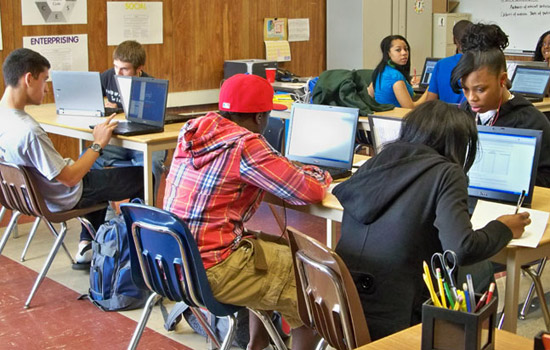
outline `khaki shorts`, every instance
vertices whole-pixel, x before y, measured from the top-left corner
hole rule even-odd
[[[239,248],[232,253],[226,260],[210,268],[206,272],[214,296],[218,301],[223,303],[249,307],[253,309],[270,311],[275,310],[281,313],[292,329],[303,325],[298,315],[296,287],[290,248],[285,245],[258,239],[244,239],[240,244]],[[256,254],[255,250],[263,250],[263,254]]]

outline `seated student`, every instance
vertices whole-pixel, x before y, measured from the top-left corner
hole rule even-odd
[[[69,159],[63,159],[55,149],[48,135],[34,119],[24,111],[25,105],[40,105],[46,91],[50,65],[47,59],[38,53],[28,49],[17,49],[10,53],[3,63],[3,71],[6,88],[0,103],[0,158],[7,162],[29,167],[36,176],[43,196],[50,211],[62,211],[74,208],[82,208],[110,200],[118,201],[129,198],[142,197],[143,191],[143,167],[131,167],[96,170],[89,170],[109,141],[116,123],[111,123],[112,117],[95,127],[93,131],[94,143],[76,162]],[[74,268],[83,267],[89,268],[89,264],[85,265],[91,255],[91,238],[87,230],[82,226],[79,248],[76,258],[77,264]],[[104,219],[106,209],[85,216],[97,230]]]
[[[335,187],[332,191],[344,208],[341,237],[335,250],[343,259],[350,270],[360,295],[372,340],[389,335],[420,322],[422,303],[430,297],[422,278],[424,260],[429,263],[434,253],[452,249],[457,255],[459,265],[473,264],[493,256],[513,238],[518,238],[530,221],[528,212],[501,216],[481,229],[473,231],[468,211],[467,172],[474,162],[477,146],[477,132],[474,120],[455,106],[437,100],[427,102],[411,111],[406,117],[398,140],[385,146],[384,150],[364,164],[350,179]]]
[[[273,106],[273,89],[267,80],[255,75],[237,74],[226,80],[221,87],[219,105],[221,115],[213,112],[185,124],[180,133],[167,179],[163,208],[183,218],[196,239],[214,295],[222,303],[246,306],[263,310],[278,310],[293,328],[293,349],[314,349],[313,332],[301,324],[297,311],[296,292],[290,249],[287,245],[258,239],[244,227],[244,223],[252,216],[261,203],[265,190],[290,203],[303,204],[321,201],[332,179],[328,173],[311,166],[297,167],[272,148],[261,135]],[[267,334],[257,318],[251,316],[251,338],[249,349],[263,349],[270,343]]]
[[[453,71],[451,78],[451,84],[457,92],[461,86],[466,100],[461,107],[470,113],[479,125],[488,125],[539,130],[543,131],[542,144],[536,180],[536,186],[550,187],[550,123],[544,114],[534,107],[533,104],[520,95],[514,95],[508,89],[509,81],[507,75],[505,56],[501,50],[506,46],[508,41],[506,36],[501,30],[495,31],[495,25],[476,24],[471,27],[472,31],[463,38],[463,42],[469,46]],[[475,50],[479,46],[483,50]]]
[[[452,71],[462,56],[461,39],[465,32],[473,23],[465,19],[456,23],[453,28],[453,40],[456,46],[456,54],[438,61],[435,66],[431,77],[426,100],[428,101],[438,99],[448,103],[460,104],[464,98],[463,92],[455,93],[453,90],[450,83]]]
[[[107,99],[106,106],[122,108],[122,103],[116,83],[116,75],[128,76],[149,77],[143,70],[146,58],[146,53],[142,45],[135,41],[130,40],[120,43],[113,52],[113,68],[107,70],[101,74],[101,80],[103,92]],[[94,169],[99,169],[116,165],[116,162],[125,161],[134,166],[144,166],[143,152],[112,145],[107,145],[103,151],[103,153],[94,164]],[[157,151],[152,153],[152,168],[154,179],[154,199],[156,197],[164,168],[164,161],[166,157],[166,151]]]
[[[537,43],[535,50],[533,61],[546,61],[550,66],[550,31],[547,31],[541,35]]]
[[[410,80],[410,47],[405,38],[399,35],[391,35],[384,38],[380,45],[382,53],[382,59],[373,72],[372,77],[372,82],[368,89],[370,95],[374,97],[377,102],[383,104],[392,104],[397,107],[412,108],[420,104],[425,101],[426,93],[416,101],[413,101],[414,92]]]

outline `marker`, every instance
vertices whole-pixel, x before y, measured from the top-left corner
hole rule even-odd
[[[492,281],[489,287],[486,303],[486,306],[491,301],[494,291],[495,287],[495,283],[493,282]]]
[[[481,297],[477,304],[475,308],[474,313],[479,311],[483,305],[485,301],[486,297],[487,299],[488,292],[486,291]]]
[[[469,294],[468,287],[466,283],[463,283],[463,291],[465,295],[465,300],[467,311],[467,312],[471,312],[471,306]]]
[[[424,277],[423,275],[426,284],[431,293],[433,293],[432,298],[433,304],[436,306],[441,307],[441,304],[435,292],[429,269],[427,264],[426,261],[423,261]]]
[[[438,283],[439,293],[440,293],[441,303],[443,308],[447,308],[447,305],[445,296],[445,292],[443,286],[441,274],[441,270],[440,268],[436,268],[436,278]]]
[[[518,214],[519,210],[521,207],[524,200],[526,191],[524,190],[523,189],[518,199],[517,206],[516,204],[515,214]]]
[[[473,284],[473,280],[471,274],[467,274],[466,277],[468,287],[468,291],[470,302],[471,308],[473,313],[476,305],[475,298],[475,292]]]
[[[455,303],[455,301],[452,293],[446,281],[443,281],[444,290],[448,300],[449,300],[450,308],[453,309],[454,309]]]

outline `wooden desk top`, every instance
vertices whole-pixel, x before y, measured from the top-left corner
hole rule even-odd
[[[55,104],[44,104],[36,106],[27,106],[25,109],[35,120],[41,124],[54,127],[65,128],[71,130],[75,130],[83,132],[92,133],[89,125],[98,123],[97,122],[102,119],[98,117],[60,116],[56,114]],[[175,143],[183,123],[176,123],[172,124],[166,124],[164,128],[164,132],[147,134],[142,135],[128,136],[113,135],[112,137],[144,143],[150,143],[173,140]],[[124,114],[118,114],[115,119],[120,120],[124,120]]]
[[[392,350],[396,349],[407,350],[421,350],[421,325],[419,324],[387,337],[355,349],[358,350],[368,350],[372,349],[381,350]],[[534,346],[534,341],[506,331],[498,330],[497,328],[495,336],[495,350],[532,350]]]

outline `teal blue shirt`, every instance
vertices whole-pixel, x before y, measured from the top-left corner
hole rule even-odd
[[[390,66],[386,66],[382,73],[377,77],[375,92],[375,99],[378,103],[385,104],[392,104],[397,107],[401,107],[397,99],[393,90],[393,86],[396,82],[400,81],[404,81],[411,98],[415,95],[412,87],[403,74],[396,69]]]

